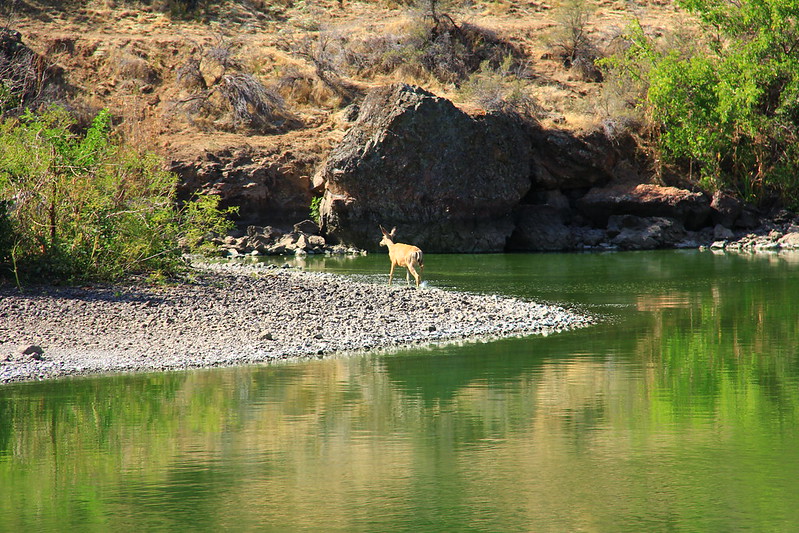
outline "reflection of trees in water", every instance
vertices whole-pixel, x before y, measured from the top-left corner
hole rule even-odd
[[[754,276],[745,276],[738,272],[731,272],[729,277],[721,277],[696,291],[637,296],[637,308],[650,313],[651,327],[647,328],[648,334],[637,339],[636,356],[652,368],[650,388],[658,393],[660,400],[668,399],[668,404],[660,407],[672,410],[675,416],[691,416],[702,412],[709,416],[720,416],[731,411],[731,406],[720,405],[726,401],[749,406],[751,416],[765,416],[773,408],[799,414],[799,390],[796,385],[799,366],[796,356],[799,350],[799,280],[791,269],[767,269]],[[743,256],[742,261],[762,260],[776,266],[786,266],[775,253],[775,257],[755,258]]]

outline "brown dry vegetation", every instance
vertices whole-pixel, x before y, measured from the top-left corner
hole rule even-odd
[[[417,84],[474,113],[512,99],[546,126],[585,131],[600,127],[605,119],[631,113],[624,93],[610,80],[602,81],[574,50],[575,20],[579,20],[579,38],[590,46],[590,58],[602,56],[615,47],[619,33],[636,17],[650,34],[670,36],[690,25],[673,3],[662,0],[596,0],[556,3],[516,0],[436,2],[438,33],[450,32],[473,50],[461,57],[441,48],[423,58],[408,55],[431,23],[429,0],[414,2],[391,0],[252,0],[200,1],[197,9],[186,11],[186,0],[0,0],[0,26],[19,30],[24,42],[60,72],[69,106],[86,116],[108,107],[129,141],[157,149],[173,158],[191,157],[203,151],[241,145],[323,156],[345,131],[346,105],[372,86],[399,81]]]

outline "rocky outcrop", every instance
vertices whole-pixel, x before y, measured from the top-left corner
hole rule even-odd
[[[730,194],[720,191],[716,191],[713,195],[710,203],[712,220],[715,225],[720,225],[727,228],[732,228],[735,223],[738,219],[743,211],[743,202]]]
[[[674,247],[686,237],[686,231],[680,222],[673,219],[661,217],[640,217],[633,215],[614,215],[609,218],[607,231],[611,244],[623,250],[638,250]]]
[[[534,190],[567,190],[582,189],[605,184],[613,178],[620,158],[618,152],[611,144],[609,140],[598,133],[591,134],[583,138],[564,131],[539,129],[533,133],[532,182]]]
[[[241,226],[260,224],[289,225],[308,216],[312,194],[307,162],[299,160],[290,152],[277,153],[267,152],[246,146],[233,149],[228,148],[214,151],[206,151],[192,159],[178,159],[171,162],[170,169],[178,174],[181,180],[178,192],[180,200],[187,200],[196,192],[215,194],[221,198],[223,207],[238,206],[239,210],[237,220]]]
[[[789,251],[799,251],[799,216],[785,210],[780,210],[775,213],[770,213],[768,217],[754,230],[736,225],[736,230],[717,231],[724,226],[717,225],[714,235],[714,241],[708,245],[712,250],[749,253]]]
[[[400,84],[375,89],[347,114],[353,125],[316,171],[313,182],[308,178],[313,163],[286,150],[267,153],[248,147],[207,151],[191,160],[176,160],[171,167],[182,176],[181,195],[185,199],[196,190],[220,195],[224,206],[235,205],[240,209],[238,233],[212,240],[224,255],[355,253],[361,249],[376,250],[380,237],[379,226],[397,226],[399,240],[419,245],[426,252],[464,252],[603,250],[632,250],[710,245],[742,249],[780,246],[777,239],[742,241],[743,231],[760,231],[766,219],[755,209],[723,191],[712,196],[676,187],[642,183],[646,167],[632,139],[597,131],[580,135],[526,125],[507,115],[469,116],[449,102],[417,87]],[[325,193],[320,207],[321,229],[312,221],[290,228],[308,215],[312,194]]]
[[[378,225],[399,227],[400,239],[411,236],[415,244],[430,252],[477,252],[502,251],[515,226],[511,212],[530,188],[531,145],[527,129],[520,123],[507,116],[491,115],[472,117],[456,108],[452,103],[418,87],[400,84],[375,89],[363,100],[357,120],[339,145],[333,150],[315,178],[315,183],[325,183],[326,192],[320,208],[324,234],[343,243],[376,250],[379,239]]]
[[[576,202],[578,211],[597,226],[604,226],[611,216],[628,214],[643,217],[663,217],[676,220],[686,228],[695,230],[706,226],[711,216],[710,200],[704,194],[674,187],[667,187],[650,184],[637,184],[633,185],[618,185],[601,188],[594,188]]]
[[[326,188],[321,208],[323,233],[334,240],[374,250],[379,240],[378,225],[399,227],[400,237],[432,252],[541,251],[601,249],[640,249],[676,246],[691,242],[689,232],[709,225],[712,214],[736,215],[732,204],[720,198],[714,211],[706,195],[677,188],[638,183],[640,167],[629,139],[611,139],[599,131],[579,137],[566,132],[527,127],[507,116],[469,116],[447,101],[417,87],[394,85],[375,90],[364,100],[355,123],[315,176],[315,185]],[[633,155],[621,157],[621,146]]]

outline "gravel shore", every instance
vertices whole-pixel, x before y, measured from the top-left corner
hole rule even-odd
[[[0,383],[48,379],[73,375],[166,370],[248,364],[414,345],[426,345],[458,340],[549,333],[590,325],[594,319],[565,309],[511,298],[446,291],[434,288],[410,289],[402,283],[394,286],[355,281],[336,275],[270,267],[223,263],[197,266],[193,281],[177,285],[99,285],[72,287],[27,287],[21,292],[11,286],[0,287]]]

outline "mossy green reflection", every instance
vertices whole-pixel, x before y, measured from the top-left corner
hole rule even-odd
[[[799,265],[797,256],[719,256],[709,253],[672,251],[621,254],[473,256],[428,256],[426,274],[430,284],[501,293],[579,306],[604,318],[601,325],[564,334],[410,350],[389,354],[347,356],[295,364],[24,384],[0,387],[0,530],[223,529],[362,531],[492,531],[791,530],[799,526],[799,451],[795,445],[799,432]],[[382,256],[324,264],[325,269],[388,279]]]

